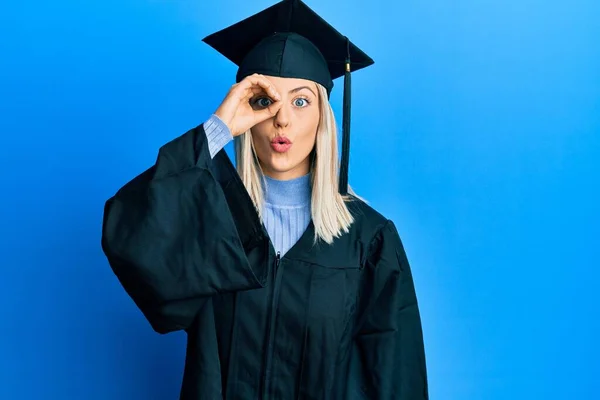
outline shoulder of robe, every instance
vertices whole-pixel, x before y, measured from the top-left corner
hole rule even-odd
[[[381,230],[391,221],[377,210],[362,200],[351,195],[348,195],[353,199],[346,203],[350,211],[355,218],[354,229],[360,230],[360,236],[364,242],[368,243],[381,233]]]
[[[378,259],[382,256],[382,251],[397,257],[388,257],[388,260],[395,260],[388,265],[394,269],[404,269],[408,264],[408,262],[403,243],[396,225],[393,220],[388,218],[363,201],[353,196],[353,200],[347,204],[355,218],[355,229],[360,230],[360,234],[358,235],[366,246],[366,252],[364,257],[370,257]]]

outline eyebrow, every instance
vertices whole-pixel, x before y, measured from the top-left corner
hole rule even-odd
[[[299,91],[303,89],[307,89],[309,90],[316,96],[315,92],[308,86],[303,86],[296,88],[289,91],[289,93],[294,93]]]

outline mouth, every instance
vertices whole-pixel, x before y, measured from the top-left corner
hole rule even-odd
[[[271,143],[286,144],[291,144],[291,141],[287,138],[282,136],[278,136],[272,140]]]
[[[271,141],[271,147],[274,151],[279,153],[283,153],[289,150],[292,145],[291,141],[287,138],[280,136],[278,136]]]

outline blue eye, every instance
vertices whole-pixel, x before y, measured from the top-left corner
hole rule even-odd
[[[260,107],[267,107],[271,104],[271,100],[269,98],[265,97],[263,97],[256,99],[254,102],[254,104],[256,104]]]
[[[307,106],[310,102],[305,98],[298,98],[294,100],[294,105],[297,107],[302,107],[300,108]]]

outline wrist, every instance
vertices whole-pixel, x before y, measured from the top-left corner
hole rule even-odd
[[[235,133],[233,131],[230,121],[229,121],[221,114],[220,110],[218,110],[213,113],[213,114],[223,125],[227,127],[232,136],[235,136]]]

